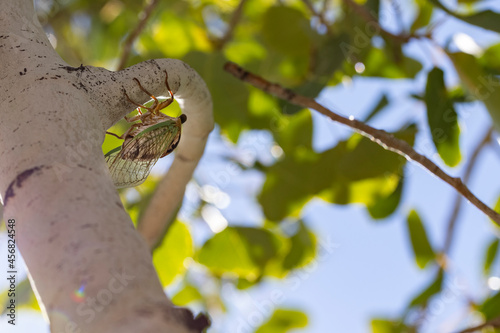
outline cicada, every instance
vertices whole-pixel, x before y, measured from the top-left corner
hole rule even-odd
[[[125,117],[126,122],[133,123],[129,129],[123,134],[119,136],[113,133],[105,132],[124,140],[122,145],[112,150],[105,154],[105,159],[116,187],[120,188],[136,186],[144,182],[152,168],[159,159],[171,153],[177,146],[181,137],[181,126],[188,118],[183,114],[178,117],[171,117],[159,112],[174,102],[174,95],[171,90],[168,83],[168,75],[165,71],[166,76],[165,83],[169,93],[169,97],[165,101],[159,102],[157,98],[147,91],[141,84],[137,78],[134,78],[140,89],[151,97],[154,102],[150,107],[132,101],[125,91],[125,96],[129,102],[137,106],[138,115],[129,118]],[[147,111],[142,112],[141,108]]]

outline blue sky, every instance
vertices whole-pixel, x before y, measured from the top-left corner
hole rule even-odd
[[[307,225],[315,231],[321,240],[334,242],[333,251],[324,254],[318,264],[296,274],[294,280],[270,282],[245,294],[226,287],[222,296],[237,305],[230,309],[230,319],[216,325],[218,332],[233,332],[240,322],[248,322],[248,315],[271,307],[269,300],[273,292],[281,291],[285,295],[282,300],[271,306],[303,309],[311,320],[306,332],[315,333],[332,332],[369,333],[369,322],[371,317],[398,317],[413,296],[429,283],[435,272],[431,270],[419,271],[414,263],[405,227],[406,213],[416,207],[425,222],[433,245],[438,248],[443,246],[446,222],[450,215],[455,193],[449,186],[412,163],[406,168],[409,176],[401,206],[391,218],[378,222],[372,221],[363,207],[330,205],[315,199],[304,208],[302,215]],[[411,119],[418,121],[420,130],[415,147],[454,175],[462,175],[463,164],[452,170],[445,167],[429,148],[430,136],[426,129],[425,108],[420,102],[405,98],[410,93],[419,93],[424,89],[426,74],[433,64],[431,58],[445,70],[447,84],[457,84],[457,78],[448,60],[442,55],[432,50],[432,45],[426,42],[413,41],[405,50],[424,64],[424,69],[414,82],[371,79],[357,77],[349,84],[327,89],[320,96],[319,101],[342,114],[362,118],[377,101],[382,92],[388,93],[393,104],[372,122],[374,126],[390,130],[397,128]],[[439,298],[434,302],[441,307],[434,307],[423,332],[447,332],[469,325],[472,318],[463,319],[465,311],[463,300],[466,296],[483,297],[488,291],[485,278],[480,275],[485,246],[493,238],[493,228],[485,216],[468,203],[464,203],[451,256],[451,273],[445,287],[448,291],[446,298]],[[263,180],[257,172],[251,172],[232,179],[232,183],[222,190],[231,197],[230,205],[220,211],[228,221],[244,221],[250,225],[263,216],[251,195],[257,193]],[[499,150],[488,148],[481,155],[469,186],[486,203],[493,205],[500,193],[500,180],[497,176],[500,159]],[[471,151],[491,124],[483,104],[472,103],[458,108],[459,115],[473,115],[460,119],[462,156],[465,162],[470,156]],[[448,18],[437,30],[436,38],[442,46],[454,33],[463,32],[472,36],[481,47],[500,41],[499,35]],[[349,130],[325,120],[322,116],[314,115],[314,147],[319,150],[327,149],[350,134]],[[14,328],[6,324],[6,317],[0,317],[0,332],[49,332],[40,314],[22,311],[18,318],[19,325]],[[205,157],[196,175],[201,182],[210,182],[209,172],[214,165],[210,157]],[[210,140],[207,155],[223,151],[228,147],[214,134]],[[272,144],[263,133],[257,158],[269,159],[269,148]],[[400,1],[404,20],[409,21],[413,15],[412,8],[406,8],[408,1]],[[500,11],[500,3],[492,1],[484,1],[489,7]],[[245,147],[252,138],[251,134],[240,140],[239,147]],[[206,237],[206,230],[194,235],[200,239]],[[1,261],[0,268],[4,272],[5,261]],[[0,290],[6,286],[1,279]],[[395,22],[388,22],[389,28]]]

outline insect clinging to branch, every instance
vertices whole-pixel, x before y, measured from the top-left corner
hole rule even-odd
[[[122,145],[110,151],[104,156],[116,188],[120,188],[136,186],[144,182],[157,160],[171,153],[177,146],[180,140],[181,134],[181,126],[188,118],[183,114],[178,117],[171,117],[159,112],[174,102],[174,95],[171,90],[168,83],[168,75],[166,71],[165,83],[169,93],[169,97],[165,101],[159,102],[157,98],[146,90],[141,84],[137,78],[134,78],[140,89],[151,97],[154,102],[150,107],[145,106],[131,100],[125,91],[125,96],[129,102],[137,106],[138,115],[129,118],[125,117],[126,122],[133,123],[129,129],[120,136],[110,132],[105,132],[116,137],[124,140]],[[141,108],[148,111],[142,113]]]

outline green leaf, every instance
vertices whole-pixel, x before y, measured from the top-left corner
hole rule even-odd
[[[416,0],[416,3],[418,7],[418,13],[413,22],[410,29],[411,32],[414,32],[419,29],[428,26],[432,17],[433,11],[433,5],[429,4],[427,0]]]
[[[491,270],[491,267],[498,255],[499,244],[499,240],[500,239],[496,238],[488,245],[485,257],[484,264],[484,273],[485,275],[489,275]]]
[[[494,208],[493,208],[495,212],[500,213],[500,195],[496,202]],[[500,230],[498,224],[494,221],[491,219],[489,219],[493,226],[497,231]]]
[[[497,292],[497,293],[490,297],[485,300],[484,302],[481,306],[480,305],[478,310],[485,316],[485,321],[491,320],[499,316],[500,316],[500,292]]]
[[[268,48],[284,54],[288,56],[306,56],[310,48],[310,37],[312,33],[309,21],[302,12],[294,8],[282,6],[276,6],[268,9],[263,18],[262,33],[263,39]]]
[[[199,301],[203,300],[203,296],[200,293],[196,287],[190,284],[186,284],[179,292],[172,297],[172,302],[177,306],[184,306],[190,303],[195,301]]]
[[[355,133],[349,140],[340,142],[336,147],[319,154],[315,153],[311,148],[303,145],[298,146],[277,163],[268,169],[266,181],[259,196],[259,200],[268,219],[272,221],[278,221],[287,216],[298,216],[303,205],[314,196],[318,196],[330,202],[339,204],[360,203],[371,206],[376,201],[393,193],[398,185],[406,160],[402,157],[384,149],[370,140]],[[416,126],[411,126],[395,134],[396,136],[412,144],[415,136]],[[287,127],[283,128],[283,136],[293,138],[300,135],[300,125],[295,128]]]
[[[400,202],[403,191],[404,175],[400,179],[398,185],[395,190],[391,193],[385,196],[381,196],[376,198],[372,204],[368,204],[367,209],[370,215],[374,219],[382,219],[387,217],[391,215],[397,208]]]
[[[442,270],[439,270],[437,275],[430,284],[430,285],[425,288],[416,296],[412,300],[409,305],[409,308],[426,305],[432,296],[436,295],[441,291],[443,283],[443,279],[444,275]]]
[[[460,130],[458,125],[457,116],[454,106],[451,100],[449,99],[444,81],[444,72],[440,69],[436,67],[429,72],[427,82],[425,97],[425,101],[427,108],[427,117],[433,141],[439,154],[445,163],[449,166],[455,166],[460,162],[461,158],[459,143],[459,138]]]
[[[303,221],[298,222],[299,227],[297,232],[290,238],[291,244],[290,250],[285,257],[282,263],[284,270],[290,270],[299,267],[303,266],[310,262],[315,256],[316,242],[314,235],[307,229]]]
[[[379,100],[375,105],[373,109],[369,112],[368,116],[365,118],[363,122],[367,123],[370,120],[375,116],[389,104],[389,101],[386,94],[384,93]]]
[[[416,332],[416,330],[407,326],[400,321],[376,318],[377,319],[372,319],[371,324],[372,333],[409,333]]]
[[[221,127],[222,132],[233,142],[237,142],[239,135],[243,129],[248,128],[249,117],[248,106],[248,100],[249,92],[247,87],[241,81],[234,78],[233,76],[222,70],[226,60],[220,53],[207,54],[199,52],[192,52],[186,55],[183,60],[196,70],[204,79],[210,91],[213,101],[214,116],[215,120]]]
[[[450,15],[455,17],[470,24],[474,25],[490,30],[500,33],[500,14],[492,11],[491,10],[487,10],[468,15],[455,13],[443,5],[437,0],[428,0],[432,3]]]
[[[415,59],[401,55],[396,56],[389,48],[387,49],[372,48],[368,54],[366,59],[364,60],[365,70],[362,75],[365,76],[381,77],[391,79],[414,78],[418,72],[422,69],[422,64]]]
[[[500,74],[500,44],[494,44],[485,50],[481,57],[477,60],[486,70],[490,71],[495,74],[498,75]]]
[[[296,153],[298,149],[306,148],[307,150],[312,149],[312,143],[313,127],[311,113],[308,109],[303,109],[302,111],[291,116],[285,116],[277,120],[273,127],[276,129],[275,134],[275,138],[280,147],[282,148],[285,154],[292,154]]]
[[[161,50],[165,57],[182,58],[185,54],[189,52],[192,46],[189,34],[189,27],[192,21],[180,17],[172,12],[163,12],[160,20],[156,20],[152,28],[151,35],[155,44],[155,46]]]
[[[172,283],[176,277],[182,274],[186,271],[185,260],[193,256],[194,252],[192,239],[188,227],[183,223],[177,220],[173,224],[170,228],[163,242],[153,253],[153,263],[157,271],[160,281],[164,287]]]
[[[374,17],[378,19],[379,15],[380,5],[380,0],[366,0],[364,6]]]
[[[39,305],[28,278],[27,278],[16,284],[15,295],[8,295],[12,292],[7,289],[0,293],[0,305],[2,306],[2,310],[0,311],[0,315],[4,315],[7,311],[7,306],[10,305],[10,300],[15,299],[16,308],[28,308],[33,310],[40,311]]]
[[[350,42],[350,38],[348,34],[343,33],[341,34],[332,36],[328,35],[320,39],[318,43],[312,47],[316,50],[309,57],[308,66],[306,74],[308,79],[298,85],[293,86],[293,90],[302,95],[312,98],[316,98],[317,96],[331,80],[335,73],[341,69],[345,61],[344,55],[339,45]],[[283,109],[283,113],[290,114],[294,114],[303,108],[292,104],[285,101],[279,101]],[[304,73],[300,78],[302,82]]]
[[[407,224],[409,236],[412,246],[417,266],[421,269],[424,269],[428,263],[435,259],[435,254],[429,241],[425,229],[424,225],[416,211],[412,210],[408,215],[407,220]]]
[[[308,323],[308,317],[303,312],[294,310],[280,309],[276,309],[269,321],[264,324],[255,331],[255,333],[285,333],[295,329],[307,327]]]
[[[500,82],[493,74],[488,72],[480,65],[478,60],[472,55],[458,52],[456,53],[448,53],[449,56],[453,63],[462,82],[472,97],[483,102],[485,105],[490,115],[497,130],[500,130]]]
[[[225,273],[231,273],[238,277],[246,279],[250,281],[254,281],[262,275],[269,261],[277,255],[278,251],[279,240],[269,231],[264,229],[243,227],[229,227],[217,234],[203,245],[198,254],[197,258],[198,262],[208,267],[215,275],[220,276]]]

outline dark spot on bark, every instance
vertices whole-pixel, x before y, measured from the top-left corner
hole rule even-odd
[[[12,184],[12,182],[7,189],[4,200],[4,204],[6,207],[9,198],[13,197],[15,196]]]
[[[73,251],[73,252],[77,252],[81,246],[80,242],[72,242],[71,241],[70,246]]]
[[[55,239],[59,237],[59,233],[56,234],[51,236],[48,240],[49,243],[52,243]]]
[[[185,162],[190,162],[191,160],[191,159],[181,154],[177,153],[176,154],[176,158],[177,158],[182,161]]]
[[[177,320],[183,324],[188,328],[198,333],[201,333],[210,326],[211,322],[208,316],[200,312],[195,318],[193,314],[190,309],[184,308],[174,308],[174,314]]]
[[[84,92],[88,92],[88,91],[84,84],[80,82],[79,81],[78,85],[77,85],[73,83],[72,85],[79,90],[82,89],[86,91]]]
[[[81,229],[84,229],[91,228],[93,225],[89,223],[90,224],[85,224],[81,226]]]
[[[6,206],[8,202],[9,199],[15,196],[14,189],[14,187],[21,188],[24,181],[34,174],[40,172],[42,168],[47,168],[44,166],[36,166],[38,167],[31,168],[24,171],[18,175],[16,177],[9,185],[6,192],[4,200],[4,206]]]
[[[18,126],[17,128],[13,130],[13,134],[14,133],[20,128]]]
[[[26,73],[27,72],[27,68],[24,68],[24,72]]]
[[[40,77],[42,78],[35,79],[35,81],[40,80],[40,81],[46,79],[45,77]]]
[[[136,313],[140,316],[143,317],[151,317],[153,315],[153,311],[151,309],[143,308],[138,308],[140,309],[136,309]]]
[[[287,96],[286,96],[288,100],[292,100],[296,95],[293,91],[289,89],[285,89],[285,92]]]
[[[76,67],[66,66],[61,66],[60,68],[64,69],[69,73],[76,71],[81,71],[85,70],[85,65],[84,67],[82,63],[80,66],[75,68]]]

